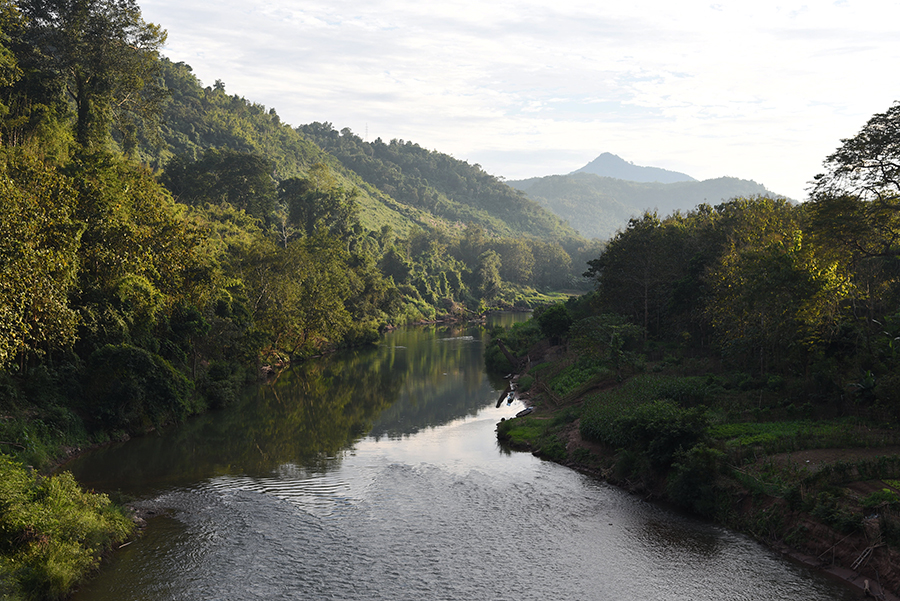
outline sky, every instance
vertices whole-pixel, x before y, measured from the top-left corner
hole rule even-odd
[[[863,127],[873,114],[886,111],[900,96],[896,67],[900,62],[900,1],[742,1],[453,0],[138,0],[145,19],[169,31],[163,55],[190,65],[205,87],[222,79],[228,92],[276,110],[283,121],[295,126],[317,121],[349,129],[367,141],[401,139],[480,165],[490,174],[510,179],[570,173],[607,151],[632,162],[684,172],[700,180],[725,176],[755,180],[774,192],[802,201],[825,158]]]

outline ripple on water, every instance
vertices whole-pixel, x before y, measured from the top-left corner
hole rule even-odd
[[[168,508],[168,517],[158,518],[149,532],[116,559],[131,576],[127,586],[101,575],[87,599],[180,599],[393,599],[471,599],[524,600],[565,599],[745,601],[842,599],[841,590],[810,579],[743,537],[671,513],[559,467],[540,463],[530,476],[395,462],[366,459],[357,472],[315,473],[284,466],[267,478],[219,477],[191,488],[174,490],[147,503],[157,509]]]

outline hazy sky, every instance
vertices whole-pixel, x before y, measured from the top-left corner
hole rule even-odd
[[[169,33],[164,55],[189,64],[205,86],[223,79],[229,92],[276,109],[283,120],[293,125],[325,120],[370,140],[401,138],[479,165],[490,173],[510,179],[572,172],[605,151],[636,163],[683,171],[698,179],[731,176],[754,180],[797,200],[841,139],[855,135],[873,113],[886,111],[900,96],[897,68],[900,63],[900,1],[777,2],[756,1],[557,1],[267,0],[138,0],[146,20],[162,25]]]

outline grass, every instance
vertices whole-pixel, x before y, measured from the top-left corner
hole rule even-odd
[[[498,439],[515,448],[523,449],[529,448],[539,455],[558,462],[565,462],[568,458],[568,453],[565,445],[559,437],[559,433],[562,428],[576,419],[580,413],[575,409],[571,408],[554,415],[553,419],[539,419],[532,416],[527,416],[503,421],[498,426]]]
[[[582,358],[565,368],[549,380],[548,384],[552,390],[560,396],[564,396],[573,391],[578,389],[597,377],[610,377],[615,375],[612,371],[598,362],[592,361],[585,357]]]
[[[0,596],[11,601],[22,599],[60,599],[97,567],[103,552],[125,539],[133,532],[133,523],[103,495],[82,491],[69,472],[43,478],[5,455],[0,455],[0,564]]]
[[[709,437],[722,442],[727,450],[757,447],[767,454],[795,451],[803,449],[830,448],[857,448],[882,446],[896,442],[893,436],[888,436],[883,432],[874,432],[860,424],[854,418],[846,418],[825,421],[799,420],[727,423],[714,425],[708,429]]]

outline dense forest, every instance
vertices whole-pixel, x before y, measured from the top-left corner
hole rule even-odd
[[[536,311],[532,322],[495,335],[498,343],[488,351],[487,362],[497,369],[520,371],[519,392],[534,395],[539,409],[530,416],[501,423],[497,434],[511,444],[525,444],[547,457],[600,474],[646,496],[657,497],[749,533],[773,545],[849,567],[894,592],[900,590],[900,434],[900,310],[900,258],[898,208],[900,196],[900,102],[874,117],[824,161],[824,173],[815,176],[807,202],[800,204],[769,197],[738,198],[663,217],[649,212],[631,219],[587,268],[596,285],[592,293]]]
[[[144,20],[134,0],[0,0],[0,454],[0,597],[58,598],[96,564],[105,548],[129,535],[129,521],[102,496],[83,493],[67,476],[42,477],[37,472],[68,451],[144,432],[235,401],[242,386],[263,374],[340,347],[372,343],[381,330],[406,323],[481,316],[489,308],[543,306],[554,292],[596,286],[596,291],[539,312],[531,331],[567,345],[574,358],[542,385],[562,396],[607,377],[620,381],[641,370],[650,356],[714,358],[738,371],[739,387],[773,394],[769,414],[864,418],[894,425],[898,410],[896,341],[900,339],[896,151],[900,106],[876,117],[828,159],[807,204],[762,197],[737,199],[663,217],[651,212],[635,218],[607,243],[587,242],[559,218],[477,166],[403,140],[369,142],[327,123],[288,126],[272,110],[226,92],[224,82],[204,87],[187,66],[159,56],[167,34]],[[685,406],[659,405],[663,420],[629,407],[589,412],[581,424],[586,437],[633,449],[658,468],[683,465],[681,483],[695,509],[704,507],[706,489],[690,486],[696,471],[719,460],[708,446],[693,450],[706,423],[690,393]],[[673,425],[659,443],[623,438],[630,418]]]
[[[3,186],[0,362],[10,414],[27,407],[29,419],[10,421],[1,433],[5,448],[38,465],[55,453],[50,442],[141,431],[226,402],[259,364],[282,365],[335,347],[373,342],[381,328],[410,322],[479,314],[493,306],[527,305],[541,299],[539,291],[578,286],[584,261],[596,251],[562,222],[476,166],[404,142],[366,144],[346,130],[340,134],[322,123],[295,128],[281,122],[275,111],[225,93],[222,81],[204,89],[185,64],[174,64],[158,55],[166,32],[141,20],[139,8],[132,2],[21,2],[3,4],[2,162]]]
[[[296,128],[281,122],[275,111],[226,92],[222,81],[204,88],[187,66],[159,56],[167,33],[144,19],[133,0],[7,0],[0,3],[0,454],[0,597],[58,597],[96,563],[104,547],[127,535],[129,528],[104,496],[84,495],[65,477],[42,478],[24,466],[43,468],[75,449],[148,431],[205,410],[231,404],[247,381],[335,348],[373,343],[382,329],[413,322],[477,317],[492,308],[546,303],[549,291],[584,286],[583,266],[600,248],[481,168],[407,142],[366,144],[347,130],[338,133],[325,123]]]

